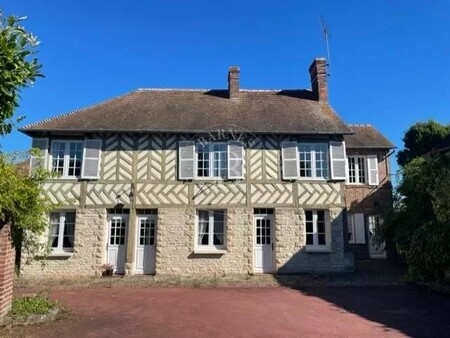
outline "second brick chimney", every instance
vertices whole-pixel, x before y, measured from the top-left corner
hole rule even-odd
[[[239,89],[240,71],[239,67],[235,66],[231,66],[230,68],[229,66],[228,77],[228,94],[230,99],[234,100],[238,100],[239,98]]]
[[[327,62],[325,58],[316,58],[314,60],[309,68],[312,90],[316,100],[321,101],[328,101],[327,73]]]

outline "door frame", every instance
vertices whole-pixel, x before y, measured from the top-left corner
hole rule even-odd
[[[157,215],[155,214],[146,214],[148,215],[143,214],[139,215],[140,214],[136,215],[136,236],[135,257],[135,266],[134,268],[135,274],[155,274],[156,268],[156,259],[157,231]],[[154,217],[155,224],[154,241],[154,255],[153,260],[154,258],[153,268],[151,272],[144,272],[144,267],[142,270],[138,270],[137,267],[137,257],[139,244],[140,234],[140,219],[144,219],[149,217]]]
[[[252,223],[252,232],[253,236],[252,241],[252,269],[253,273],[260,273],[264,274],[265,273],[270,274],[275,272],[275,238],[274,234],[275,226],[275,214],[254,214]],[[260,270],[256,270],[255,265],[255,257],[256,235],[256,220],[259,219],[269,219],[271,227],[270,226],[271,249],[272,250],[271,255],[271,265],[270,269],[265,270],[264,268]]]
[[[124,257],[125,255],[124,262],[123,271],[117,272],[117,266],[114,267],[114,273],[119,274],[124,274],[125,272],[126,259],[127,255],[129,222],[130,218],[128,213],[124,213],[118,214],[119,213],[115,213],[113,214],[108,214],[107,217],[107,230],[106,235],[107,233],[106,244],[106,261],[109,262],[109,250],[111,235],[111,222],[114,217],[121,217],[121,218],[126,220],[125,236],[124,243]]]

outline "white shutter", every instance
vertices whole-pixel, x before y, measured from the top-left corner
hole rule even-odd
[[[244,179],[244,149],[242,143],[235,141],[228,141],[228,149],[227,153],[228,157],[228,179]]]
[[[33,138],[32,143],[32,148],[40,151],[36,154],[32,154],[30,157],[30,174],[31,174],[39,167],[47,168],[48,148],[49,142],[48,138]]]
[[[358,214],[354,214],[354,239],[356,244],[365,244],[365,231],[364,214],[360,213]]]
[[[375,185],[375,186],[379,184],[378,164],[378,159],[377,155],[369,155],[367,156],[368,176],[368,181],[369,185]]]
[[[297,142],[282,142],[281,146],[282,148],[282,167],[283,179],[297,179],[299,175],[299,164],[298,153]]]
[[[345,142],[341,142],[332,141],[330,144],[331,171],[331,179],[342,180],[346,180],[346,161]]]
[[[179,153],[179,163],[178,167],[179,171],[179,179],[185,180],[194,179],[195,157],[195,143],[192,141],[180,141],[179,144],[178,155]]]
[[[348,242],[351,243],[355,243],[355,239],[354,222],[354,215],[352,214],[347,214],[347,230],[348,234],[351,234],[351,236],[348,236]]]
[[[85,139],[84,145],[83,158],[82,173],[81,177],[85,179],[98,179],[99,175],[100,168],[101,154],[102,141],[99,139]]]

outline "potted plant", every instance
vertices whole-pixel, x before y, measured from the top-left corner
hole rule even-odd
[[[113,276],[114,266],[113,264],[109,263],[104,263],[100,268],[102,272],[102,276],[106,276],[110,277]]]

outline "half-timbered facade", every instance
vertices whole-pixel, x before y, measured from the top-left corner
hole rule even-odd
[[[325,59],[315,59],[310,68],[312,90],[256,91],[239,89],[239,68],[230,67],[227,90],[178,90],[144,89],[86,108],[27,126],[21,130],[33,138],[33,147],[40,149],[40,156],[31,157],[31,171],[41,165],[59,176],[45,183],[45,193],[55,204],[55,210],[49,214],[49,233],[43,240],[48,242],[52,250],[44,265],[36,261],[22,268],[24,276],[65,275],[95,275],[104,262],[112,263],[118,274],[170,274],[174,275],[321,272],[353,270],[353,254],[346,250],[347,234],[345,225],[347,161],[344,137],[355,133],[336,114],[328,104]]]

